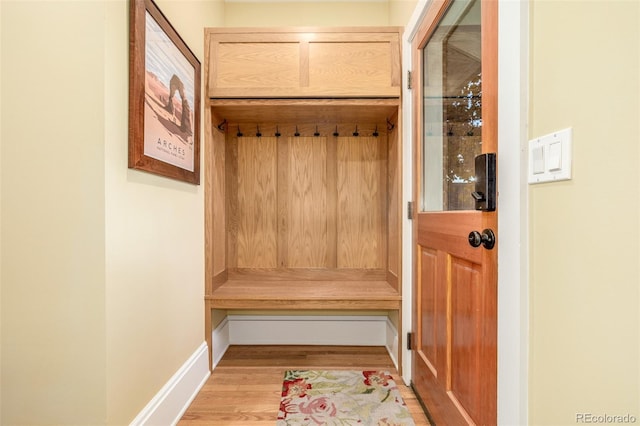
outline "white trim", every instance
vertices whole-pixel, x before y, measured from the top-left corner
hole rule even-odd
[[[499,0],[499,97],[498,160],[500,164],[499,193],[500,211],[499,217],[498,316],[498,424],[528,424],[528,346],[529,342],[528,245],[528,189],[526,184],[528,88],[529,1]],[[403,91],[403,159],[405,166],[403,173],[403,201],[412,200],[412,175],[411,92],[404,86]],[[404,225],[403,230],[403,290],[403,335],[412,330],[411,320],[412,300],[411,290],[413,281],[412,258],[413,245],[411,232]],[[411,43],[417,32],[419,24],[431,1],[420,0],[404,32],[405,36],[403,48],[403,76],[411,67]],[[403,360],[403,379],[408,384],[411,379],[411,351],[401,348]]]
[[[399,352],[398,343],[398,333],[396,328],[390,319],[387,316],[386,327],[386,343],[385,345],[390,356],[397,370],[398,367],[398,356]]]
[[[527,123],[529,98],[529,1],[501,1],[499,5],[499,39],[498,126],[499,144],[498,151],[499,173],[498,187],[500,212],[498,216],[498,227],[500,236],[498,240],[499,259],[498,268],[498,424],[515,424],[524,425],[528,423],[528,358],[529,336],[528,243],[528,187],[527,183],[528,153]]]
[[[427,1],[421,0],[415,10],[409,24],[405,30],[403,41],[403,52],[402,57],[403,65],[403,103],[402,107],[403,151],[402,155],[403,173],[402,182],[403,194],[402,198],[403,206],[407,206],[408,201],[413,201],[413,159],[412,126],[413,121],[412,108],[412,95],[407,86],[407,71],[412,70],[411,42],[417,29],[417,25],[426,11]],[[414,245],[413,247],[412,222],[407,216],[403,215],[402,232],[402,275],[403,279],[402,292],[402,335],[405,336],[413,330],[412,319],[413,257]],[[411,383],[412,371],[412,352],[404,347],[401,350],[403,370],[402,378],[407,386]],[[412,34],[407,34],[410,30]]]
[[[227,350],[230,344],[229,326],[229,322],[228,317],[225,317],[221,323],[213,330],[212,335],[212,364],[211,369],[215,368],[222,358],[224,354]]]
[[[410,45],[416,34],[419,28],[419,25],[422,21],[428,9],[428,5],[433,1],[431,0],[418,0],[411,17],[409,21],[405,27],[404,36],[404,41],[409,43]],[[411,57],[409,55],[409,60]]]
[[[208,349],[205,341],[198,348],[133,420],[130,425],[175,425],[182,416],[210,375],[208,364]]]

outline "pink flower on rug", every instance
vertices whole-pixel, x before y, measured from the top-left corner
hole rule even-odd
[[[364,383],[369,386],[388,386],[388,379],[392,378],[383,372],[377,371],[362,371],[365,378]]]
[[[292,397],[302,397],[306,396],[306,390],[311,389],[311,385],[306,383],[303,378],[299,378],[294,380],[284,381],[283,384],[282,396],[285,397],[287,396]]]
[[[286,419],[288,414],[295,414],[299,413],[298,405],[293,403],[291,398],[282,398],[280,405],[280,410],[279,414],[278,419]]]
[[[325,424],[327,423],[327,419],[336,417],[337,413],[337,409],[333,402],[332,402],[326,397],[319,397],[310,400],[307,404],[303,402],[299,404],[300,413],[307,414],[309,418],[319,425]]]

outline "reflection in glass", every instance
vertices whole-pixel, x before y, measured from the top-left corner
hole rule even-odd
[[[474,190],[474,158],[482,152],[481,139],[482,120],[481,111],[481,52],[480,1],[454,0],[423,50],[423,109],[422,113],[423,121],[422,196],[421,211],[474,210],[474,202],[471,194]]]

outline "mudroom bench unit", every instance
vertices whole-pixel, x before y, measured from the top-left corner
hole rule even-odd
[[[206,298],[212,309],[229,309],[245,310],[250,309],[265,310],[400,310],[401,297],[396,289],[381,277],[372,276],[367,279],[345,281],[344,279],[326,280],[327,271],[308,272],[308,275],[316,275],[307,279],[284,278],[277,275],[273,276],[267,275],[260,278],[259,274],[251,274],[250,278],[245,273],[240,273],[219,286]]]
[[[369,312],[388,317],[396,330],[401,330],[401,232],[400,29],[395,27],[359,27],[355,28],[209,29],[205,32],[205,77],[207,98],[205,112],[205,334],[212,355],[212,332],[221,317],[238,311],[299,313],[309,311],[321,316],[337,310],[354,316]],[[402,342],[397,332],[396,351]]]

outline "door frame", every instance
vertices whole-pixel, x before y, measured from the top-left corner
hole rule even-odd
[[[529,278],[528,236],[527,129],[529,81],[528,77],[529,59],[529,1],[499,1],[498,68],[498,157],[500,176],[498,183],[500,210],[498,217],[498,227],[500,234],[498,241],[498,373],[497,381],[498,389],[497,408],[498,424],[528,424],[529,294],[528,286]],[[412,318],[412,283],[414,279],[413,255],[404,255],[402,275],[404,279],[402,316],[403,334],[413,331]],[[432,0],[419,0],[412,16],[405,29],[403,40],[403,70],[411,70],[411,44],[419,26]],[[403,133],[403,200],[406,206],[413,196],[413,149],[412,132],[408,130]],[[403,129],[412,129],[412,112],[411,92],[407,87],[407,75],[404,71],[403,94]],[[403,253],[413,254],[412,223],[406,216],[403,221]],[[404,348],[402,352],[403,380],[409,385],[412,375],[411,351]]]

